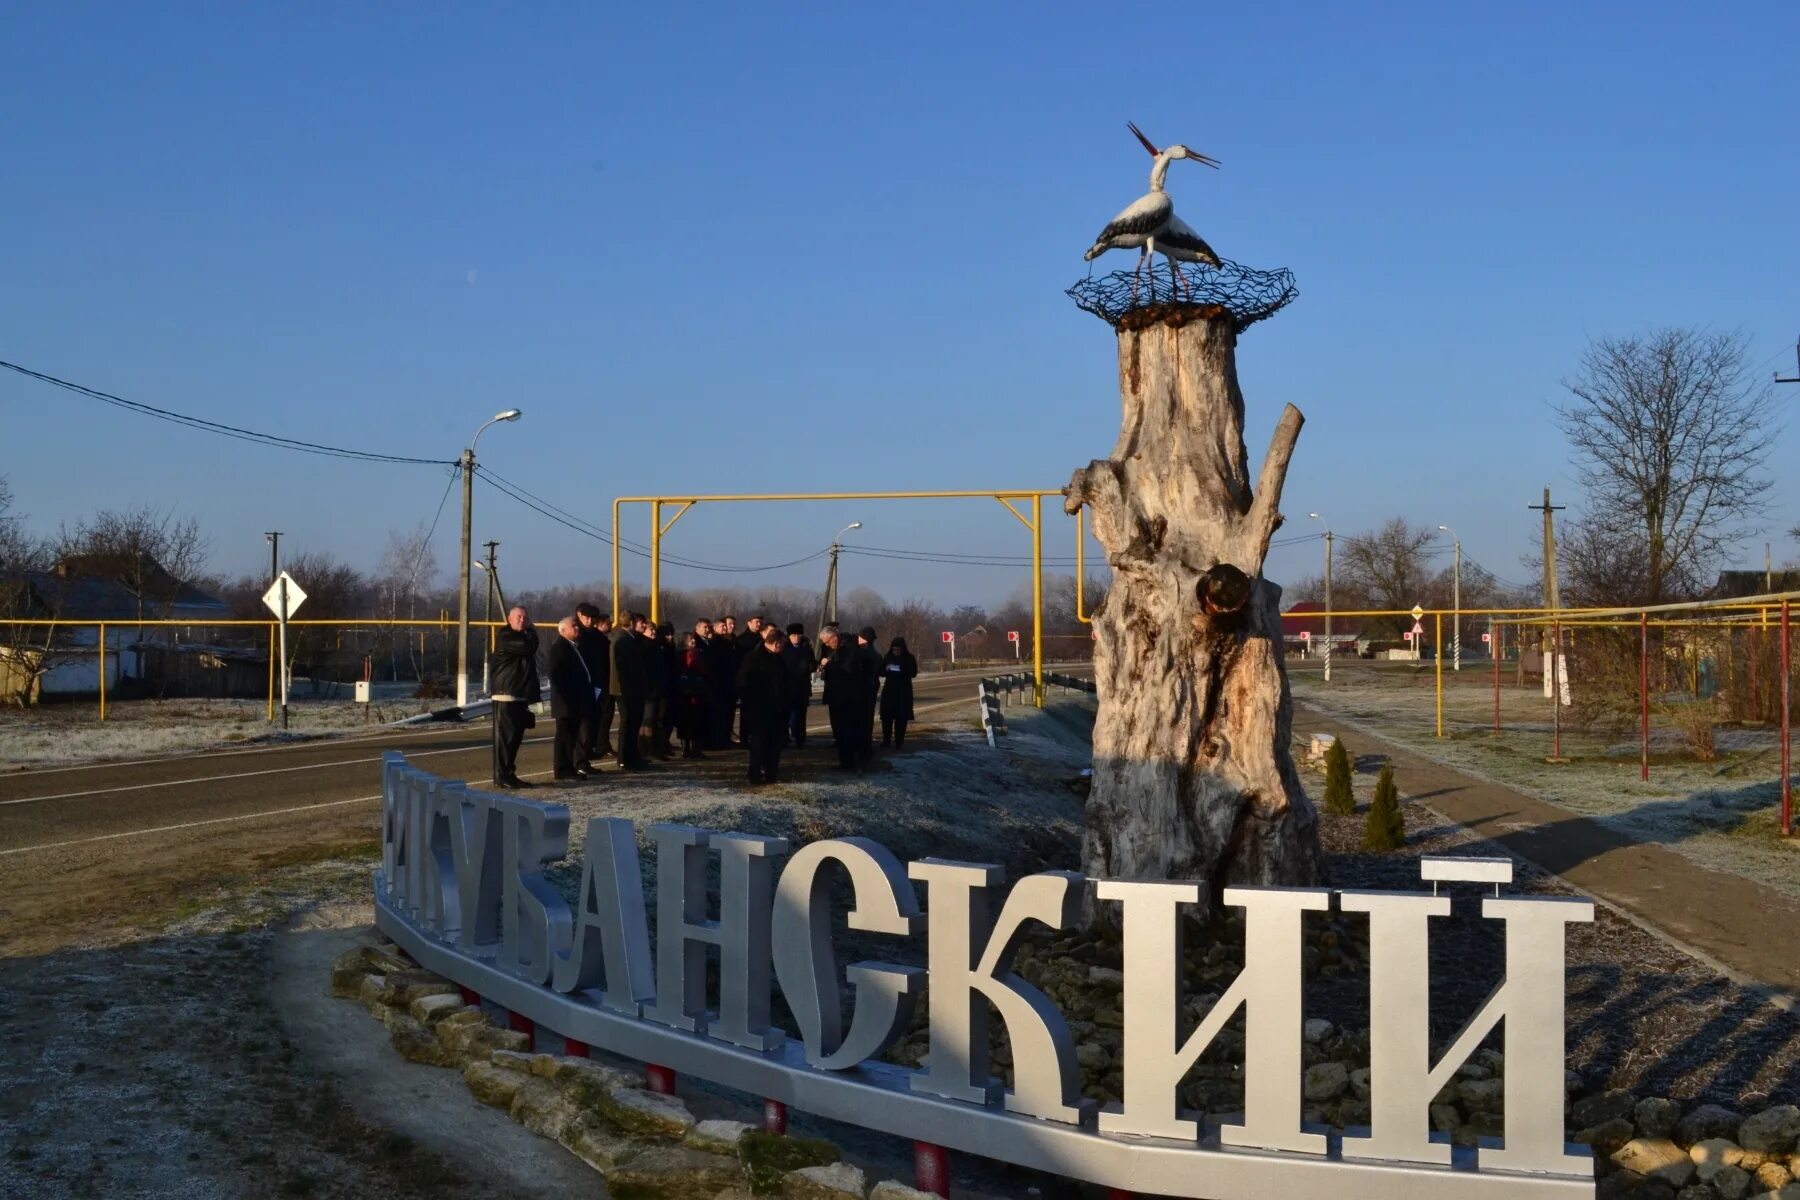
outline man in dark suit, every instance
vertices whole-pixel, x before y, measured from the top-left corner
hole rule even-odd
[[[749,756],[748,779],[752,785],[777,781],[781,753],[786,735],[785,723],[789,682],[787,668],[782,659],[782,635],[772,626],[762,630],[764,636],[741,660],[736,682],[742,705],[744,734]]]
[[[580,758],[593,770],[592,764],[612,754],[611,731],[615,705],[609,689],[610,677],[611,619],[591,603],[583,602],[577,606],[576,614],[580,625],[577,646],[594,684],[596,701],[581,728]]]
[[[558,780],[586,780],[590,773],[582,756],[581,732],[595,709],[594,683],[580,650],[580,626],[576,617],[562,618],[557,630],[558,636],[551,640],[544,653],[544,668],[550,684],[551,713],[555,724],[553,747],[554,778]]]
[[[621,714],[617,760],[621,767],[631,771],[643,770],[650,764],[643,755],[640,740],[651,681],[649,656],[652,648],[646,632],[647,622],[640,614],[626,613],[624,628],[612,642],[609,687]]]
[[[530,706],[541,698],[537,661],[539,638],[524,606],[515,606],[507,613],[506,628],[497,631],[491,657],[491,690],[493,737],[493,779],[498,786],[512,788],[533,786],[516,775],[516,758],[531,719]]]

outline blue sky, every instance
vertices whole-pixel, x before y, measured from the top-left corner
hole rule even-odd
[[[13,5],[2,15],[0,357],[159,406],[311,440],[448,460],[491,413],[516,404],[527,416],[483,436],[483,463],[561,506],[604,524],[614,494],[1053,487],[1113,445],[1118,415],[1112,333],[1063,296],[1097,227],[1143,189],[1147,162],[1123,122],[1222,159],[1219,173],[1177,162],[1169,179],[1180,213],[1230,259],[1296,271],[1301,299],[1244,337],[1239,358],[1254,469],[1284,401],[1308,415],[1284,503],[1293,534],[1315,508],[1348,533],[1395,515],[1457,527],[1470,557],[1515,580],[1539,526],[1528,509],[1545,483],[1577,499],[1550,407],[1588,337],[1680,323],[1743,331],[1759,376],[1790,371],[1800,312],[1800,156],[1794,151],[1800,7],[1790,3],[1458,6],[876,5],[780,10],[768,6]],[[135,417],[0,371],[0,469],[40,529],[99,508],[147,501],[201,517],[223,572],[264,570],[263,529],[372,567],[390,531],[430,519],[448,480],[434,467],[367,466],[253,447]],[[1026,554],[1024,531],[994,504],[696,509],[671,536],[672,551],[717,563],[777,563],[813,552],[851,519],[874,546]],[[475,540],[497,537],[511,586],[607,576],[607,547],[478,489]],[[844,583],[950,600],[1002,598],[1023,573],[854,559]],[[1269,570],[1278,580],[1315,569],[1318,545],[1277,550]],[[1800,520],[1796,485],[1777,479],[1770,533]],[[439,525],[440,561],[455,563],[455,497]],[[1047,534],[1051,554],[1068,555],[1074,536],[1059,517]],[[811,564],[768,582],[817,583]],[[671,585],[719,578],[671,567]]]

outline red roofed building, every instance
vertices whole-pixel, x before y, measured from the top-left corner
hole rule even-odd
[[[1326,620],[1321,614],[1328,610],[1322,602],[1302,601],[1294,604],[1283,614],[1282,626],[1284,642],[1289,650],[1322,653],[1326,635]],[[1335,616],[1331,620],[1331,637],[1335,654],[1359,653],[1364,635],[1363,623],[1358,618]]]

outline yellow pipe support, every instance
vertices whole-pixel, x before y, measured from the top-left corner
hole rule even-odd
[[[619,622],[621,615],[620,539],[620,506],[624,501],[615,498],[612,511],[612,618],[615,625]]]
[[[651,500],[650,505],[650,624],[655,624],[662,614],[662,500]]]
[[[1028,529],[1035,529],[1033,522],[1029,520],[1006,498],[999,496],[993,497]],[[1033,497],[1034,512],[1039,498]]]
[[[1033,639],[1035,686],[1035,706],[1040,709],[1044,708],[1045,686],[1043,660],[1043,606],[1042,529],[1041,496],[1032,496],[1033,572]]]
[[[1077,534],[1076,605],[1076,619],[1081,623],[1091,625],[1092,620],[1085,607],[1085,506],[1077,508]]]
[[[662,533],[666,535],[689,509],[697,502],[689,500],[680,502],[681,506],[662,529]]]
[[[1435,614],[1434,651],[1436,707],[1436,736],[1440,738],[1444,737],[1443,728],[1443,665],[1442,642],[1442,612]]]
[[[267,720],[272,723],[275,717],[275,670],[278,653],[277,648],[277,623],[271,622],[268,626],[269,631]]]
[[[106,653],[107,649],[106,640],[106,623],[102,621],[99,625],[99,641],[98,674],[99,719],[102,723],[106,718]]]

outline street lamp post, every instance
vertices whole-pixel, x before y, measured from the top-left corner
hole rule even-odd
[[[1453,671],[1460,671],[1460,564],[1461,560],[1460,541],[1455,531],[1447,525],[1439,524],[1438,530],[1452,533],[1454,546],[1453,592],[1453,635],[1452,639]]]
[[[1325,644],[1323,668],[1323,677],[1325,682],[1329,682],[1331,677],[1331,660],[1333,648],[1332,635],[1332,568],[1333,534],[1326,519],[1319,512],[1311,512],[1308,517],[1320,520],[1326,531],[1324,535],[1325,546],[1324,584],[1326,613],[1324,618],[1325,624]]]
[[[461,456],[460,467],[463,477],[463,496],[460,557],[456,699],[459,709],[468,705],[468,682],[469,595],[471,578],[472,528],[472,483],[475,464],[475,447],[485,429],[497,423],[517,421],[521,416],[521,411],[515,408],[501,412],[479,427]]]
[[[490,627],[489,638],[484,638],[482,662],[482,684],[481,695],[491,695],[490,678],[490,651],[489,644],[495,595],[498,588],[497,570],[495,562],[498,540],[485,543],[488,554],[486,563],[478,559],[472,561],[473,567],[484,571],[486,584],[485,593],[484,624]]]
[[[819,623],[821,631],[826,624],[834,622],[838,619],[838,589],[840,542],[843,534],[862,527],[862,522],[853,522],[842,529],[835,535],[830,547],[830,559],[826,589],[822,604],[821,618]]]

